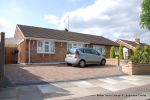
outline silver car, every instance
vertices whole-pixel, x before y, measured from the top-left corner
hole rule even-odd
[[[106,62],[106,60],[104,56],[99,53],[94,49],[90,48],[77,48],[75,49],[70,49],[66,52],[66,56],[65,61],[67,64],[68,65],[72,65],[74,66],[79,65],[81,67],[85,67],[86,64],[99,64],[104,66]]]

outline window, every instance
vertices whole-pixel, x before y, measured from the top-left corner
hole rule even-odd
[[[84,49],[84,53],[91,54],[92,54],[91,50],[89,49]]]
[[[78,43],[69,43],[68,45],[68,49],[80,48],[84,47],[84,44]]]
[[[105,46],[95,45],[93,45],[93,49],[97,50],[98,52],[104,55],[106,55],[105,48]]]
[[[42,47],[43,49],[43,42],[39,41],[38,40],[37,52],[42,52],[43,51]]]
[[[37,53],[54,53],[54,42],[50,41],[38,41],[37,44]]]
[[[95,50],[90,51],[93,53],[91,54],[98,55],[98,52]]]
[[[44,45],[45,49],[45,53],[49,53],[50,49],[49,51],[50,48],[49,45],[50,47],[49,42],[45,42],[45,47]]]

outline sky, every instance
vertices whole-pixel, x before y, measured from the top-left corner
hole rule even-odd
[[[62,30],[65,30],[63,29],[68,27],[69,31],[78,32],[86,34],[90,34],[94,35],[103,36],[112,40],[115,41],[118,39],[134,40],[136,38],[140,38],[142,43],[143,42],[150,44],[150,31],[141,28],[139,24],[140,22],[140,18],[139,18],[141,10],[141,4],[142,0],[0,0],[0,32],[3,32],[2,31],[6,33],[6,37],[13,37],[15,32],[15,28],[17,24],[42,27],[47,28]]]

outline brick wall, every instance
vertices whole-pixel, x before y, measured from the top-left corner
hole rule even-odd
[[[67,48],[67,43],[63,42],[55,42],[55,53],[53,54],[49,54],[37,53],[37,41],[35,40],[30,40],[30,63],[42,63],[57,62],[63,62],[65,60],[65,56]],[[23,42],[18,46],[19,50],[19,63],[29,63],[29,40],[26,40]]]
[[[122,65],[122,70],[123,72],[128,74],[131,75],[143,74],[147,74],[148,73],[149,75],[150,71],[150,63],[148,64],[134,63],[129,62],[128,64],[124,65]]]
[[[43,53],[38,54],[37,51],[37,43],[35,40],[30,42],[31,44],[31,48],[32,46],[31,51],[31,63],[34,62],[32,63],[37,63],[52,62],[63,62],[65,60],[65,56],[67,48],[67,43],[63,42],[55,42],[55,53],[53,54],[41,54]]]
[[[110,50],[111,46],[105,46],[105,51],[106,53],[105,57],[108,58],[109,58]]]
[[[19,28],[17,26],[16,28],[14,37],[17,38],[22,38],[22,34]]]
[[[118,59],[117,58],[115,59],[106,59],[106,64],[109,65],[118,66]]]
[[[18,51],[19,49],[18,58],[18,63],[27,63],[28,61],[27,62],[28,58],[27,60],[28,56],[28,51],[26,47],[27,41],[25,39],[23,42],[18,45]]]

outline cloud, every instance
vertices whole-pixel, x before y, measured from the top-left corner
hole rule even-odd
[[[149,35],[148,30],[142,29],[140,27],[139,22],[140,18],[139,20],[141,1],[142,0],[96,0],[93,4],[83,8],[79,8],[75,10],[70,12],[66,12],[61,18],[60,20],[59,27],[61,29],[63,29],[65,25],[64,26],[64,21],[67,17],[69,14],[69,27],[70,31],[73,31],[84,32],[88,34],[102,35],[113,40],[115,40],[119,38],[125,39],[132,40],[135,38],[141,38],[142,42],[146,42],[150,44],[150,35]],[[145,37],[148,36],[149,36],[149,37]]]
[[[12,27],[15,25],[13,25],[5,18],[0,17],[0,30],[1,32],[5,32],[5,37],[13,37],[15,32],[15,27]]]
[[[59,23],[59,18],[54,15],[45,15],[45,20],[48,20],[49,23],[56,25]]]

